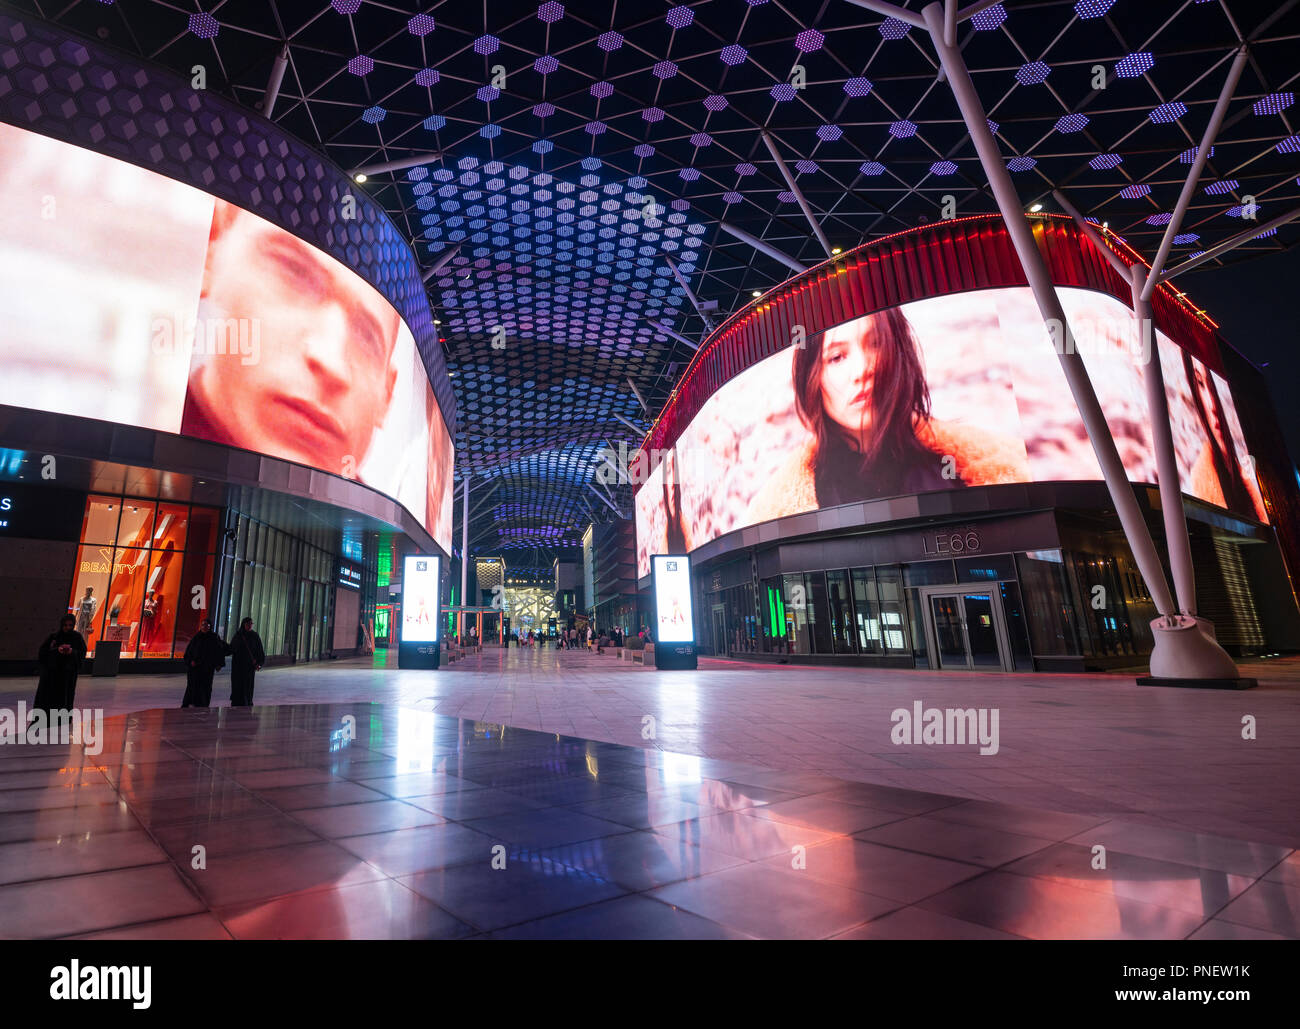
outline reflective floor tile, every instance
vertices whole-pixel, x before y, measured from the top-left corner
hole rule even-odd
[[[552,808],[534,811],[468,820],[466,825],[496,840],[516,844],[537,850],[564,844],[581,842],[599,837],[628,832],[628,827],[561,808]]]
[[[71,834],[54,839],[0,844],[0,884],[84,874],[112,869],[160,863],[168,860],[167,856],[144,831],[132,830],[123,832]]]
[[[746,864],[654,890],[645,895],[664,901],[741,932],[768,939],[818,939],[836,935],[897,906],[897,902],[816,880],[794,869],[778,870],[765,865]]]
[[[55,838],[72,833],[115,832],[141,828],[141,824],[130,811],[124,801],[116,804],[108,804],[0,814],[0,842]]]
[[[1253,885],[1218,913],[1218,919],[1280,934],[1292,939],[1300,939],[1300,888],[1294,888],[1278,882],[1260,880]]]
[[[208,860],[206,869],[194,869],[188,864],[184,865],[185,874],[210,907],[228,906],[269,899],[292,893],[335,888],[345,885],[384,878],[383,873],[342,848],[326,841],[261,850],[246,854]]]
[[[991,827],[1019,835],[1057,840],[1065,840],[1108,821],[1103,817],[1034,810],[1017,806],[983,801],[966,800],[934,811],[931,816],[941,821]]]
[[[412,805],[395,800],[378,801],[296,811],[293,817],[310,829],[327,838],[336,838],[374,832],[382,832],[424,825],[437,824],[443,821],[442,817]]]
[[[654,831],[661,835],[750,860],[757,860],[781,853],[789,854],[794,846],[808,847],[831,838],[831,834],[785,823],[754,818],[739,812],[724,812],[717,815],[711,815],[657,827]]]
[[[378,881],[280,898],[255,905],[218,908],[216,913],[228,931],[237,939],[325,940],[330,939],[451,939],[467,935],[472,929],[398,882],[386,879]]]
[[[918,907],[1033,939],[1183,939],[1204,921],[1200,916],[1137,901],[1121,896],[1104,896],[1096,892],[1054,882],[1018,876],[1003,872],[990,872],[921,902]]]
[[[326,770],[315,768],[297,767],[245,772],[243,771],[231,773],[231,777],[240,785],[250,790],[261,790],[278,787],[297,786],[330,782],[336,779]]]
[[[995,867],[1050,845],[1054,841],[1012,834],[993,828],[940,821],[932,816],[916,816],[857,834],[857,838],[880,844],[990,867]]]
[[[649,832],[637,831],[614,836],[606,836],[589,841],[581,856],[568,859],[577,867],[636,891],[646,890],[686,878],[696,877],[743,863],[743,859]]]
[[[452,775],[427,772],[419,772],[406,775],[360,780],[360,785],[390,797],[402,799],[408,798],[441,795],[483,789],[481,785]]]
[[[984,872],[982,867],[875,844],[852,838],[834,838],[828,841],[808,847],[804,856],[806,874],[816,879],[905,903],[913,903]],[[776,868],[789,867],[791,859],[785,854],[768,859],[764,864]]]
[[[412,805],[454,821],[466,821],[521,813],[539,810],[539,805],[515,794],[491,788],[480,788],[434,795],[411,797],[406,801]]]
[[[627,892],[615,883],[572,868],[558,867],[544,860],[513,859],[507,854],[506,868],[493,869],[489,859],[400,878],[401,882],[459,918],[481,930],[494,930],[619,896]]]
[[[923,814],[952,806],[961,802],[961,798],[866,783],[847,783],[839,787],[814,795],[823,796],[878,809],[916,815]]]
[[[917,907],[906,907],[892,912],[838,936],[836,940],[1015,940],[1024,938]]]
[[[206,913],[154,922],[150,922],[71,937],[75,939],[104,940],[229,940],[233,938],[215,915]]]
[[[1127,854],[1121,851],[1107,852],[1105,869],[1094,869],[1093,849],[1076,844],[1058,844],[1004,866],[1004,871],[1031,876],[1108,895],[1120,896],[1209,918],[1251,886],[1253,879],[1212,869],[1204,869]]]
[[[387,876],[398,877],[457,864],[490,860],[492,847],[497,841],[462,825],[450,822],[439,825],[427,826],[337,839],[337,844],[383,871]]]
[[[1191,940],[1218,940],[1223,941],[1246,940],[1287,940],[1296,938],[1278,933],[1213,918],[1190,936]]]
[[[644,829],[714,814],[723,813],[718,809],[705,807],[673,797],[649,794],[634,794],[575,806],[573,810],[595,817],[604,819],[634,828]]]
[[[0,938],[51,938],[198,913],[204,911],[204,905],[170,865],[162,864],[4,886],[0,886]]]
[[[745,809],[744,813],[752,817],[782,822],[835,834],[850,834],[899,820],[907,816],[898,813],[865,807],[819,796],[806,796],[776,802],[760,807]]]
[[[306,842],[319,842],[319,837],[284,814],[275,812],[266,816],[238,819],[174,823],[153,829],[153,836],[166,853],[183,867],[191,866],[195,845],[201,845],[209,859],[245,854],[258,850]]]
[[[282,812],[389,799],[383,794],[356,783],[339,781],[308,785],[256,790],[258,797]]]
[[[1082,832],[1069,840],[1090,847],[1102,844],[1109,851],[1120,851],[1141,856],[1253,876],[1261,876],[1289,854],[1291,850],[1287,848],[1212,835],[1195,833],[1129,822],[1111,821],[1102,826]]]
[[[494,939],[559,939],[582,940],[687,939],[702,940],[746,939],[750,937],[668,904],[644,896],[625,896],[491,933]]]
[[[84,807],[96,804],[116,803],[118,799],[117,791],[103,780],[99,782],[89,781],[73,783],[44,789],[32,788],[10,790],[0,793],[0,813],[9,813],[52,810],[58,808]]]

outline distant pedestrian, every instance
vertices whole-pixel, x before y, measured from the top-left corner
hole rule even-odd
[[[225,666],[225,657],[231,649],[213,630],[210,619],[203,619],[200,630],[191,640],[184,653],[187,678],[187,686],[181,707],[210,707],[214,673]]]
[[[251,706],[253,702],[255,672],[261,668],[265,661],[265,652],[259,636],[253,629],[253,618],[245,617],[241,623],[241,627],[232,638],[228,646],[231,657],[231,706]]]
[[[60,620],[60,629],[46,638],[38,652],[40,676],[32,711],[43,710],[48,716],[51,712],[72,710],[74,704],[77,676],[87,651],[86,639],[75,629],[76,617],[66,613]]]

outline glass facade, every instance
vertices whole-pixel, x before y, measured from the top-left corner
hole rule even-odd
[[[87,498],[69,607],[92,655],[99,640],[119,642],[123,658],[169,658],[181,656],[209,607],[216,565],[220,509],[126,497],[94,494]]]
[[[228,639],[244,617],[251,617],[268,655],[299,661],[318,660],[332,647],[334,580],[341,541],[339,529],[327,526],[298,524],[302,510],[288,497],[259,490],[243,489],[227,514],[225,556],[218,629]]]

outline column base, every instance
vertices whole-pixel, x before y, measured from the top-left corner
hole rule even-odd
[[[1230,690],[1244,690],[1258,687],[1257,679],[1249,678],[1219,679],[1187,678],[1169,678],[1146,676],[1135,679],[1138,686],[1156,686],[1186,688]]]
[[[1202,688],[1237,689],[1252,688],[1256,681],[1240,677],[1235,664],[1214,638],[1212,624],[1187,614],[1158,618],[1151,622],[1155,645],[1150,660],[1150,676],[1138,678],[1138,685],[1163,685]]]

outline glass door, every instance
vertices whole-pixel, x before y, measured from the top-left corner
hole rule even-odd
[[[727,645],[725,608],[724,604],[714,604],[711,609],[712,613],[712,623],[713,651],[715,655],[726,656],[728,651]]]
[[[992,590],[975,590],[929,594],[928,609],[939,668],[987,668],[1011,670],[1007,641]]]

